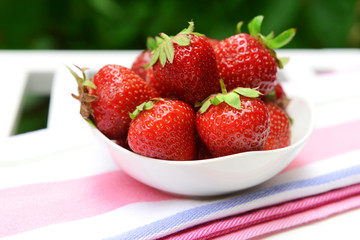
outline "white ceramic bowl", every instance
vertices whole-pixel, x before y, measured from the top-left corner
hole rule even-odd
[[[103,144],[110,154],[115,163],[124,171],[134,178],[145,184],[164,191],[176,194],[195,196],[209,196],[225,194],[254,186],[267,180],[277,174],[287,166],[295,157],[301,149],[311,134],[314,127],[313,111],[309,102],[301,97],[293,97],[288,107],[288,113],[293,118],[291,146],[285,148],[266,151],[257,151],[241,153],[228,156],[204,160],[182,161],[171,161],[155,159],[142,156],[127,150],[119,146],[107,138],[99,131],[92,126],[91,128],[99,142]]]

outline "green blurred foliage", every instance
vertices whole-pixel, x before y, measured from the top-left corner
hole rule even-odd
[[[204,1],[182,0],[141,0],[137,1],[107,0],[61,0],[57,1],[43,0],[0,0],[0,49],[144,49],[146,36],[154,36],[163,31],[170,35],[175,34],[186,27],[189,20],[194,20],[196,31],[213,38],[223,39],[235,33],[235,27],[238,20],[246,23],[255,16],[261,14],[265,16],[262,31],[265,35],[273,29],[276,34],[291,27],[297,27],[297,34],[293,41],[287,46],[291,48],[333,48],[360,47],[360,0],[238,0]]]
[[[20,112],[19,121],[15,130],[15,135],[24,133],[40,129],[43,129],[47,127],[47,121],[48,117],[50,100],[50,96],[37,95],[26,93],[23,100],[23,105]]]

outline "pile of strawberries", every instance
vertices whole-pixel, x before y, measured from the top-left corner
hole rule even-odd
[[[81,102],[81,115],[92,123],[106,136],[121,146],[142,155],[154,158],[169,160],[182,160],[205,159],[250,151],[277,149],[290,145],[290,121],[285,109],[289,100],[277,79],[277,69],[283,67],[288,59],[277,58],[274,49],[282,47],[290,41],[295,34],[295,29],[289,29],[275,37],[273,33],[263,36],[260,32],[263,16],[257,16],[248,25],[249,33],[241,33],[241,21],[236,28],[238,33],[223,40],[211,39],[202,34],[194,32],[194,23],[189,21],[189,26],[173,37],[161,32],[158,37],[148,39],[148,48],[139,55],[130,69],[119,65],[106,65],[99,70],[92,79],[88,79],[85,74],[86,68],[79,68],[82,73],[81,77],[70,69],[78,83],[79,96],[72,95]]]

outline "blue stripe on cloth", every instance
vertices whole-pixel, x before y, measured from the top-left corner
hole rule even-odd
[[[227,209],[228,209],[262,198],[292,190],[321,185],[333,182],[359,174],[360,174],[360,165],[356,165],[351,167],[319,176],[312,178],[295,181],[273,186],[263,189],[241,195],[230,199],[205,205],[189,209],[140,227],[134,229],[130,231],[108,238],[109,240],[134,239],[149,239],[156,236],[158,234],[172,229],[179,226],[210,215],[215,215],[214,213]]]

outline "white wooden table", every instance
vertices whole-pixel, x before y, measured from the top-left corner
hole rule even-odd
[[[106,64],[112,63],[130,67],[135,58],[141,51],[132,51],[0,51],[0,62],[2,90],[0,96],[0,101],[2,108],[0,120],[0,140],[11,141],[18,119],[22,101],[25,90],[40,94],[49,94],[51,98],[48,122],[48,130],[62,131],[64,129],[78,131],[79,125],[71,116],[77,107],[76,102],[70,97],[70,93],[76,93],[76,84],[69,73],[68,81],[64,82],[64,76],[59,77],[59,71],[64,72],[65,65],[77,64],[82,67],[89,67],[98,68]],[[335,71],[360,67],[360,49],[326,49],[322,50],[284,50],[278,51],[279,56],[290,56],[290,62],[280,73],[281,80],[285,82],[290,81],[298,83],[298,86],[311,86],[311,80],[320,72]],[[312,239],[316,236],[326,239],[342,238],[349,239],[356,239],[360,238],[358,227],[360,216],[360,210],[355,210],[325,220],[288,231],[267,238],[270,239]],[[18,146],[21,151],[8,158],[16,158],[16,154],[27,154],[25,146]],[[47,150],[36,146],[31,146],[31,153]],[[353,87],[360,88],[360,78],[355,86],[348,86]],[[75,141],[68,141],[68,146],[72,145]],[[298,90],[289,88],[289,92]],[[341,235],[338,228],[342,228]],[[297,87],[296,83],[293,87]]]

